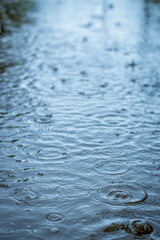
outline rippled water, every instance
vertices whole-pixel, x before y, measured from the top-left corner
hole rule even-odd
[[[146,239],[155,240],[160,239],[160,109],[160,1],[138,0],[134,1],[126,0],[119,1],[91,0],[37,0],[35,10],[24,16],[23,24],[16,26],[11,24],[10,32],[2,34],[0,38],[0,186],[1,193],[0,198],[0,239],[54,239],[63,240],[78,239],[82,240],[117,239]]]

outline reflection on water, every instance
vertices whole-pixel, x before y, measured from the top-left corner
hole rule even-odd
[[[35,7],[35,3],[31,0],[24,0],[23,2],[19,0],[11,0],[13,1],[7,0],[1,0],[0,13],[0,34],[2,34],[10,32],[13,28],[14,27],[19,26],[23,23],[26,23],[31,21],[31,20],[28,15],[30,11],[32,11]]]
[[[2,1],[0,12],[1,33],[0,38],[0,170],[0,209],[1,213],[0,222],[0,239],[78,239],[82,240],[117,239],[159,239],[160,184],[160,72],[159,68],[160,60],[160,1],[138,0],[134,1],[126,0],[119,1],[95,0],[46,0],[24,1]]]

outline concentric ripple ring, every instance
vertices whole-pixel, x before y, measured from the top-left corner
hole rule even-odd
[[[130,170],[127,166],[127,165],[123,163],[124,164],[121,164],[117,161],[112,161],[102,160],[104,161],[99,161],[94,164],[93,167],[95,171],[102,174],[113,175],[118,175],[123,174],[129,171]]]
[[[147,192],[139,185],[137,184],[130,184],[116,183],[118,184],[114,184],[102,187],[97,189],[97,194],[98,192],[99,196],[103,201],[104,202],[116,205],[134,205],[143,203],[147,198],[148,196]]]
[[[13,199],[18,201],[19,202],[30,202],[30,201],[38,199],[40,197],[36,192],[31,189],[17,188],[15,189],[14,189],[11,195]]]

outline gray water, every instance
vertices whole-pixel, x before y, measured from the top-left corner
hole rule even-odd
[[[0,214],[0,239],[4,240],[47,239],[69,240],[136,239],[146,239],[155,240],[160,239],[160,69],[160,1],[130,0],[113,1],[87,0],[37,0],[36,5],[24,17],[23,21],[19,19],[10,23],[8,32],[1,35],[0,40]]]

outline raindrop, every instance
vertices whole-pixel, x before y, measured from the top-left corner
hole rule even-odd
[[[112,157],[117,156],[115,157],[119,156],[119,157],[124,155],[126,154],[122,152],[119,148],[115,147],[114,148],[109,146],[110,147],[106,147],[99,149],[99,152],[105,155],[111,156]]]
[[[59,229],[55,227],[54,226],[51,230],[52,233],[55,233],[59,232]]]
[[[140,236],[145,234],[149,234],[153,232],[153,228],[149,223],[144,220],[132,220],[129,222],[130,223],[126,225],[126,231],[128,231],[128,232],[133,234],[137,236]]]
[[[123,174],[129,171],[129,169],[126,164],[118,162],[119,161],[113,161],[115,160],[111,161],[103,160],[104,161],[99,161],[94,164],[93,166],[94,170],[100,173],[105,174],[112,175],[116,175]]]
[[[38,199],[40,197],[37,193],[30,189],[18,188],[14,189],[14,190],[11,195],[13,199],[17,200],[21,202],[30,202],[30,201]]]
[[[49,221],[54,222],[60,222],[62,219],[62,215],[56,212],[52,212],[54,213],[49,213],[46,215],[46,219]]]
[[[107,203],[107,202],[111,204],[118,205],[131,205],[140,204],[144,202],[147,199],[148,195],[146,191],[140,185],[131,183],[133,184],[130,185],[121,183],[123,184],[114,184],[110,185],[100,188],[97,189],[97,192],[102,200]]]

